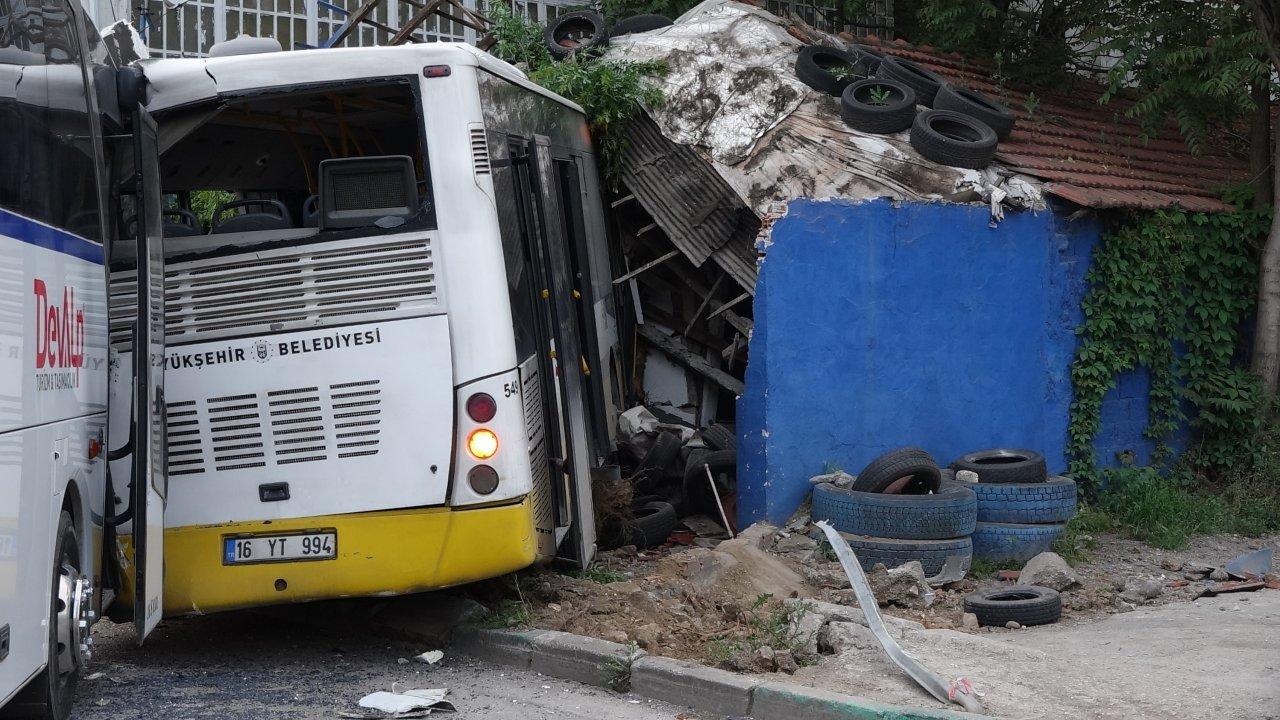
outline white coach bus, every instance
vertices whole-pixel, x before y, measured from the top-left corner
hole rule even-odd
[[[517,69],[465,44],[435,44],[223,55],[205,59],[143,60],[147,111],[157,124],[161,190],[171,201],[163,222],[167,486],[163,536],[149,535],[145,557],[164,556],[162,612],[172,615],[329,598],[411,593],[489,578],[557,557],[586,565],[596,548],[589,477],[609,452],[616,334],[603,212],[585,117],[577,106],[528,81]],[[127,354],[134,306],[132,251],[111,254],[112,343]],[[128,432],[128,389],[113,384],[111,432]],[[222,201],[205,225],[189,208],[215,191]],[[112,475],[127,476],[131,457],[115,463]],[[136,550],[123,538],[125,563]]]
[[[137,538],[162,531],[160,480],[146,458],[117,479],[123,507],[139,510],[110,518],[106,428],[109,373],[138,378],[136,408],[154,407],[158,386],[144,360],[139,368],[112,367],[109,355],[106,251],[114,237],[115,198],[122,184],[139,196],[134,153],[144,146],[130,141],[117,99],[115,68],[82,9],[63,0],[0,1],[0,716],[68,718],[79,673],[90,655],[89,627],[131,570],[114,563],[113,529],[118,525]],[[161,617],[157,611],[147,620],[145,602],[123,612],[142,632]],[[149,315],[123,319],[131,338],[146,341]],[[135,437],[140,448],[163,427],[158,422],[142,425]],[[152,203],[156,212],[140,225],[159,227],[159,196]],[[152,596],[141,574],[129,583],[143,588],[140,598]],[[154,572],[163,558],[138,558]],[[159,306],[134,301],[146,315]],[[145,237],[128,247],[150,251]],[[144,273],[142,288],[152,287],[151,278]],[[128,444],[117,455],[132,453]]]

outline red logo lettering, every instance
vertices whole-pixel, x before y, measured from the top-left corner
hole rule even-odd
[[[33,288],[35,303],[35,368],[83,368],[85,358],[85,317],[83,305],[76,304],[75,289],[69,286],[63,289],[60,305],[54,305],[49,302],[47,285],[43,280],[35,278]]]

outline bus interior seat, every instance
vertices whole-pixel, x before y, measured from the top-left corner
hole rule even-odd
[[[180,208],[167,208],[162,210],[162,236],[167,237],[184,237],[195,236],[203,234],[198,218],[191,211]],[[136,237],[137,227],[137,215],[131,215],[125,222],[125,237],[131,239]],[[170,220],[176,218],[176,222]]]
[[[242,232],[293,229],[292,217],[283,203],[277,200],[254,199],[232,201],[219,205],[213,213],[211,234],[237,233]],[[222,220],[224,212],[237,208],[253,206],[267,208],[274,212],[247,212]]]
[[[187,237],[204,234],[198,219],[191,211],[183,209],[167,209],[162,212],[165,219],[163,226],[163,237]],[[169,218],[176,218],[177,222],[170,221]]]
[[[304,203],[302,210],[303,220],[303,227],[313,228],[318,227],[319,219],[318,200],[318,196],[313,194],[308,197]]]

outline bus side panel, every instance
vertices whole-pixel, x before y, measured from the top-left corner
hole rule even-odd
[[[85,494],[94,483],[91,476],[101,472],[102,463],[88,459],[90,440],[101,428],[100,417],[87,417],[0,434],[0,629],[8,625],[10,654],[0,662],[0,707],[44,667],[48,653],[47,618],[50,609],[56,525],[63,506],[70,511],[81,539],[80,554],[83,569],[96,568],[92,525]]]

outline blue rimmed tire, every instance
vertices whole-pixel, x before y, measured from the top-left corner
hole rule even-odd
[[[1065,531],[1065,523],[1043,524],[1027,524],[978,522],[972,537],[974,558],[995,562],[1011,562],[1024,563],[1036,555],[1051,550],[1053,544]]]
[[[1043,523],[1062,523],[1073,517],[1077,508],[1077,487],[1072,479],[1060,476],[1052,476],[1044,483],[974,483],[967,486],[975,493],[977,504],[977,520],[981,522],[1038,524]]]
[[[888,494],[842,489],[827,482],[814,486],[812,502],[812,519],[829,521],[838,531],[855,535],[912,540],[930,540],[962,537],[971,534],[977,521],[977,501],[973,492],[966,486],[954,483],[943,486],[936,494]]]
[[[965,537],[940,540],[909,540],[855,535],[840,533],[850,546],[864,571],[869,571],[878,563],[891,569],[911,561],[920,561],[926,576],[933,576],[941,572],[946,559],[951,556],[960,556],[969,560],[973,554],[973,546],[969,538]]]

